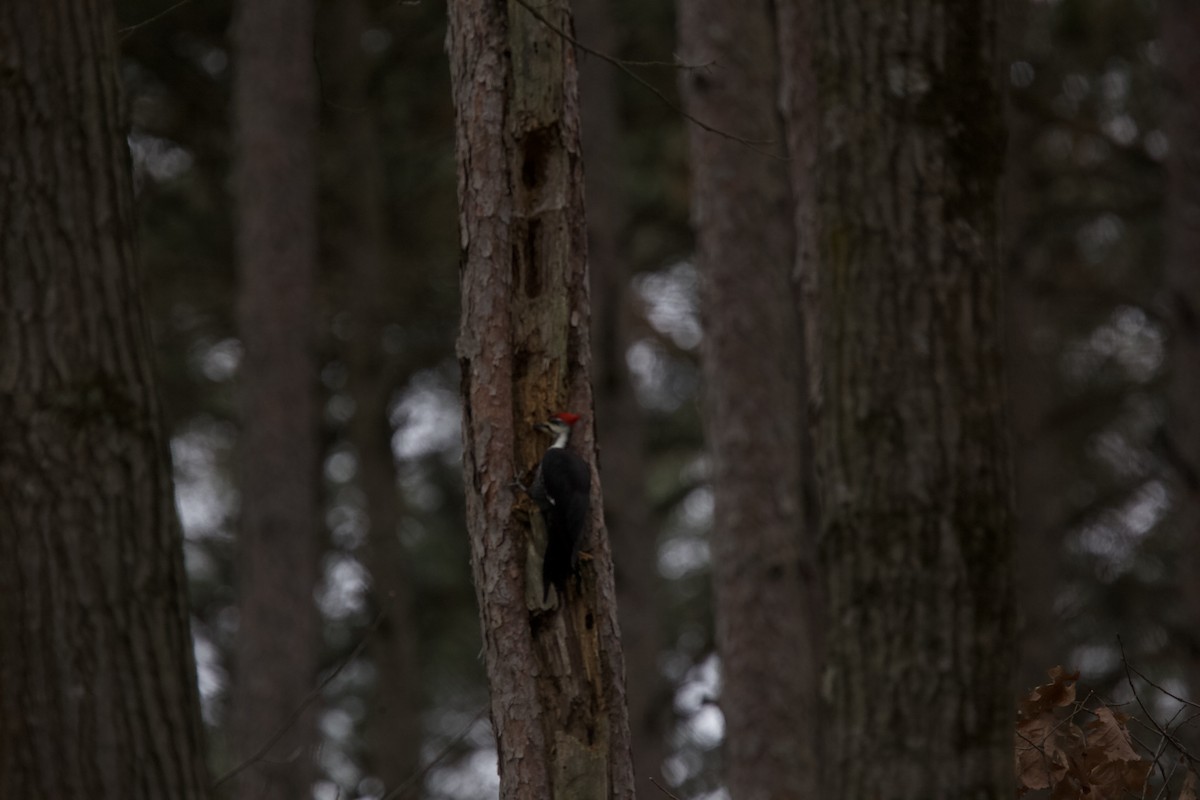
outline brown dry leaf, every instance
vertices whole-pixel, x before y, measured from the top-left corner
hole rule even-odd
[[[1110,709],[1101,705],[1094,710],[1095,719],[1086,725],[1087,745],[1086,752],[1082,753],[1081,776],[1098,793],[1091,796],[1118,798],[1126,791],[1133,791],[1142,788],[1152,766],[1150,762],[1143,759],[1135,750],[1128,730]]]
[[[1187,774],[1179,795],[1177,800],[1197,800],[1196,788],[1197,780],[1197,773],[1191,769],[1188,769]]]
[[[1068,771],[1069,759],[1059,742],[1060,737],[1055,729],[1057,722],[1050,714],[1018,722],[1015,744],[1019,793],[1048,788],[1059,783]]]
[[[1076,695],[1075,684],[1079,676],[1079,672],[1069,673],[1060,665],[1048,670],[1048,676],[1052,679],[1049,683],[1040,685],[1021,701],[1019,708],[1019,717],[1024,718],[1038,717],[1059,708],[1069,706],[1075,701]]]
[[[1066,777],[1055,785],[1054,790],[1050,796],[1050,800],[1083,800],[1086,796],[1077,782],[1070,777]]]
[[[1101,704],[1093,711],[1094,719],[1081,728],[1074,723],[1077,673],[1068,673],[1059,666],[1049,671],[1050,682],[1036,688],[1021,703],[1015,742],[1018,794],[1039,790],[1051,790],[1051,800],[1116,800],[1143,787],[1152,765],[1137,753],[1125,724],[1127,719]],[[1187,800],[1197,800],[1194,793]]]
[[[1088,723],[1085,730],[1088,736],[1089,748],[1102,747],[1108,760],[1140,760],[1140,756],[1133,747],[1130,735],[1122,720],[1117,718],[1113,711],[1100,703],[1093,711],[1095,719]]]
[[[1083,748],[1083,732],[1066,718],[1075,700],[1075,683],[1079,673],[1067,673],[1060,665],[1047,671],[1051,682],[1036,687],[1020,702],[1015,740],[1016,768],[1019,794],[1054,787],[1054,797],[1076,797],[1079,793],[1069,788],[1077,782],[1068,780],[1075,754]]]

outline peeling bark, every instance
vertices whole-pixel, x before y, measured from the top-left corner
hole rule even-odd
[[[586,252],[575,62],[569,45],[517,3],[457,0],[450,4],[449,45],[456,120],[461,240],[462,321],[458,345],[464,396],[464,473],[473,570],[482,623],[503,798],[610,798],[632,796],[628,730],[610,551],[603,523],[599,479],[594,469],[590,559],[556,607],[546,611],[527,601],[527,586],[541,578],[526,568],[532,504],[512,491],[513,476],[534,466],[547,444],[531,427],[555,410],[585,412],[572,445],[594,465]],[[537,6],[557,26],[570,30],[570,16],[565,4]]]

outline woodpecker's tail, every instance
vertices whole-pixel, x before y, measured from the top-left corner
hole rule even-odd
[[[547,549],[543,565],[543,601],[547,601],[551,585],[557,589],[560,598],[564,598],[566,585],[571,573],[569,545],[565,548],[552,537],[548,541]]]

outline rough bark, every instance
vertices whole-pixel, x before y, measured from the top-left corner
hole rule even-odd
[[[638,402],[625,356],[633,340],[635,314],[632,293],[633,263],[627,245],[627,198],[622,190],[621,115],[614,67],[594,57],[583,55],[580,64],[581,122],[586,179],[589,265],[591,276],[592,338],[595,345],[594,380],[600,461],[605,477],[606,496],[605,521],[612,545],[622,647],[625,661],[633,764],[641,787],[650,776],[660,781],[672,716],[673,694],[659,667],[663,641],[657,532],[650,519],[646,488],[644,413]],[[610,54],[619,52],[615,25],[605,0],[583,0],[575,5],[577,25],[589,47]]]
[[[330,174],[329,193],[334,204],[328,249],[335,274],[342,275],[349,321],[347,346],[348,390],[356,408],[347,432],[358,460],[357,479],[364,497],[369,536],[362,557],[371,577],[371,602],[384,619],[371,635],[366,653],[376,669],[376,680],[364,729],[366,768],[390,790],[404,783],[418,771],[421,739],[419,698],[420,674],[415,645],[409,562],[398,534],[402,513],[396,465],[392,448],[391,399],[397,383],[397,370],[384,349],[384,333],[394,304],[389,279],[388,237],[385,232],[383,174],[375,116],[367,91],[368,67],[360,39],[368,24],[363,0],[339,0],[327,4],[323,15],[328,69],[324,88],[330,97],[327,160]]]
[[[114,18],[108,3],[17,0],[0,9],[0,370],[0,792],[4,798],[170,798],[203,798],[207,793],[195,669],[188,627],[185,577],[166,440],[135,267],[129,154],[120,117]]]
[[[594,465],[586,252],[575,62],[570,46],[522,5],[478,0],[451,1],[449,45],[456,118],[461,247],[462,323],[458,345],[464,396],[464,472],[473,569],[485,643],[493,728],[497,737],[502,798],[622,798],[633,796],[621,650],[618,637],[611,555],[603,523],[599,479],[594,469],[590,559],[555,608],[540,609],[540,558],[526,556],[532,545],[530,503],[512,491],[513,476],[535,464],[548,443],[530,427],[553,411],[569,409],[589,416],[577,425],[572,446]],[[536,6],[557,28],[569,30],[572,22],[565,4],[552,3]]]
[[[1011,704],[1013,598],[1010,481],[1003,415],[998,277],[997,188],[1005,150],[995,52],[996,8],[994,2],[919,2],[900,15],[870,0],[823,0],[819,7],[816,68],[820,117],[816,206],[816,258],[804,267],[812,329],[811,353],[823,519],[819,545],[828,585],[827,667],[821,686],[828,704],[828,798],[1010,798],[1013,791]]]
[[[713,466],[714,519],[711,537],[717,641],[722,667],[721,707],[726,721],[726,782],[732,796],[746,800],[810,797],[815,794],[815,659],[807,580],[813,573],[804,538],[801,453],[800,332],[797,310],[788,279],[794,260],[793,212],[787,173],[780,160],[691,125],[692,219],[697,239],[704,327],[705,425]],[[779,153],[782,133],[776,111],[778,90],[774,32],[769,3],[742,4],[725,0],[689,0],[678,5],[681,57],[685,63],[713,65],[683,72],[683,94],[688,112],[711,126],[754,142],[770,142]]]
[[[1200,614],[1200,589],[1195,578],[1200,565],[1200,466],[1200,266],[1200,84],[1200,7],[1184,0],[1167,0],[1162,7],[1162,28],[1171,100],[1167,122],[1170,148],[1167,164],[1167,247],[1165,269],[1166,297],[1170,334],[1167,439],[1173,462],[1176,489],[1174,514],[1183,552],[1190,554],[1178,572],[1190,619],[1183,627],[1192,637],[1187,643],[1192,660],[1189,677],[1193,696],[1200,696],[1200,637],[1195,633]]]
[[[312,53],[313,7],[311,0],[243,0],[236,7],[233,25],[236,65],[234,92],[237,220],[236,250],[241,280],[238,317],[244,352],[240,373],[242,410],[241,509],[237,564],[240,620],[235,646],[235,675],[231,694],[230,729],[236,761],[244,761],[286,725],[315,685],[321,625],[313,596],[317,579],[322,519],[318,485],[319,472],[317,366],[312,334],[316,263],[315,78]],[[315,715],[310,707],[263,758],[236,780],[235,796],[258,800],[307,798],[314,778]]]

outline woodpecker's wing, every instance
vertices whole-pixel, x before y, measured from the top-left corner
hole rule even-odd
[[[548,451],[543,458],[541,466],[541,477],[545,493],[549,501],[557,505],[565,498],[576,493],[590,494],[590,470],[585,461],[575,453],[565,448],[553,448]]]
[[[547,452],[542,461],[540,473],[546,502],[542,507],[547,529],[547,545],[543,566],[544,595],[548,595],[549,585],[555,585],[562,596],[569,577],[575,570],[590,516],[590,469],[580,456],[564,448],[553,448]]]
[[[566,520],[565,525],[567,530],[573,532],[569,556],[569,562],[572,572],[577,567],[580,552],[583,547],[590,516],[590,492],[575,495],[568,501],[566,507],[561,510]]]

